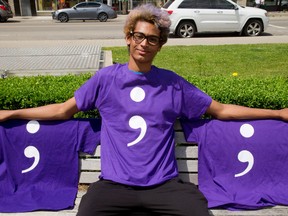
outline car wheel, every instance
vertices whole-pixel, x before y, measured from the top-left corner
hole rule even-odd
[[[68,22],[69,20],[69,18],[67,14],[65,13],[60,13],[58,16],[58,20],[61,22]]]
[[[98,16],[98,20],[101,22],[106,22],[108,18],[108,15],[105,13],[100,13]]]
[[[4,18],[0,16],[0,22],[5,22],[9,19],[8,18]]]
[[[254,19],[250,20],[248,20],[248,21],[244,27],[243,30],[243,34],[246,36],[258,36],[262,34],[263,30],[263,23],[262,25],[261,21]]]
[[[181,22],[177,28],[176,34],[178,37],[185,38],[189,38],[193,37],[196,31],[196,27],[194,23],[190,22]]]

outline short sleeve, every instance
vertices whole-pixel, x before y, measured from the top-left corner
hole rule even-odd
[[[97,72],[93,77],[92,77],[77,90],[75,91],[74,95],[78,109],[82,111],[84,111],[91,110],[96,108],[96,103],[98,98],[99,90],[100,86],[99,85],[99,83],[100,78]]]
[[[187,81],[183,79],[182,80],[182,100],[181,109],[182,117],[184,117],[190,119],[196,119],[202,116],[210,105],[212,101],[212,98],[192,84]]]
[[[100,143],[100,138],[101,120],[99,119],[79,119],[78,122],[78,134],[77,132],[78,138],[77,136],[78,142],[78,151],[83,152],[90,154],[94,153],[96,148]]]
[[[91,77],[87,82],[82,85],[79,89],[74,92],[74,95],[78,109],[82,111],[92,110],[98,108],[99,105],[111,87],[111,77],[113,73],[113,72],[117,71],[117,66],[119,65],[111,65],[113,66],[106,67],[96,72],[96,74]]]

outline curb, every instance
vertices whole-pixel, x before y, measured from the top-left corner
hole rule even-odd
[[[22,20],[53,20],[52,17],[52,13],[51,15],[43,14],[44,15],[40,14],[36,16],[15,16],[11,19]],[[268,12],[268,17],[271,18],[288,17],[288,11],[277,11],[273,12]],[[118,14],[118,17],[115,19],[118,19],[125,20],[127,16],[128,15],[124,15]]]
[[[15,16],[11,19],[9,20],[36,20],[34,21],[39,20],[43,20],[41,21],[46,20],[53,21],[52,15],[48,16],[50,15],[39,15],[35,16]],[[113,20],[125,20],[127,15],[117,15],[119,16],[115,19],[110,19]],[[54,21],[56,21],[55,19]]]
[[[269,18],[276,17],[288,17],[288,12],[286,11],[281,11],[277,12],[268,12],[268,16]]]

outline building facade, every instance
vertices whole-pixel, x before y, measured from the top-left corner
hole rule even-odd
[[[159,6],[164,4],[166,0],[8,0],[8,1],[15,16],[35,16],[45,14],[51,14],[51,12],[61,8],[69,7],[73,7],[75,5],[80,2],[87,1],[100,1],[115,8],[119,13],[125,13],[129,10],[140,4],[145,3],[151,3]],[[267,9],[265,10],[272,11],[279,10],[279,6],[283,0],[262,0],[263,4],[262,8]],[[240,5],[245,6],[253,6],[255,1],[256,0],[233,0]]]

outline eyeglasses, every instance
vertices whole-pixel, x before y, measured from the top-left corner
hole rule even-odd
[[[159,44],[161,40],[159,37],[155,36],[151,35],[153,36],[147,36],[144,34],[140,32],[131,32],[129,33],[133,36],[132,37],[135,42],[135,43],[139,44],[146,39],[147,39],[147,41],[150,45],[154,46]]]

